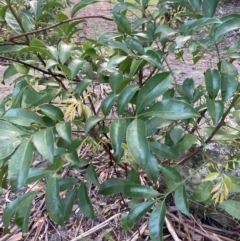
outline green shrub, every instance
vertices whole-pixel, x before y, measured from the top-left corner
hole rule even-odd
[[[43,179],[47,182],[44,189],[23,194],[9,204],[5,209],[3,215],[3,224],[7,228],[11,220],[21,227],[23,232],[27,232],[32,201],[40,191],[44,191],[46,207],[50,218],[56,223],[61,225],[70,218],[73,202],[78,201],[81,212],[89,218],[94,218],[94,210],[88,194],[85,179],[99,188],[99,194],[106,195],[121,193],[132,200],[129,212],[122,216],[121,224],[124,230],[130,230],[141,217],[150,211],[149,226],[151,240],[161,240],[166,208],[166,197],[172,193],[177,207],[184,215],[189,215],[189,199],[206,204],[217,204],[235,218],[240,219],[239,201],[228,199],[229,192],[239,192],[239,179],[231,174],[238,168],[239,160],[238,150],[239,130],[239,89],[238,72],[233,63],[239,58],[239,41],[220,49],[225,34],[240,27],[240,15],[232,14],[216,18],[214,14],[219,1],[183,0],[169,1],[183,10],[178,17],[181,21],[172,28],[161,21],[166,14],[168,1],[161,1],[152,8],[147,0],[137,1],[135,3],[119,2],[112,9],[113,20],[116,26],[117,31],[104,33],[96,40],[89,40],[79,45],[74,44],[73,37],[81,32],[82,17],[75,17],[79,10],[90,4],[95,4],[96,0],[84,0],[74,5],[69,18],[64,12],[64,4],[60,1],[30,1],[28,6],[15,7],[13,1],[3,1],[0,13],[0,18],[7,32],[0,49],[1,58],[9,60],[10,64],[4,74],[4,82],[17,73],[12,94],[6,97],[0,106],[0,138],[1,188],[8,188],[8,181],[12,191],[17,192],[26,185]],[[194,64],[203,58],[203,53],[210,52],[219,60],[215,67],[204,72],[205,79],[201,86],[197,86],[192,78],[187,78],[181,83],[174,84],[175,73],[169,66],[169,58],[173,55],[178,59],[184,58],[184,51],[190,51]],[[111,162],[115,171],[122,169],[120,178],[116,175],[100,184],[92,160],[78,157],[78,150],[88,145],[96,152],[102,150]],[[204,148],[213,142],[233,147],[236,153],[232,158],[217,160],[208,156]],[[191,167],[191,174],[184,176],[178,171],[178,167],[199,153],[203,153],[203,164]],[[86,178],[62,178],[61,173],[66,162],[72,168],[86,167]],[[205,168],[205,176],[200,184],[192,190],[189,186],[189,180],[198,174],[200,168]],[[31,167],[34,153],[39,153],[48,164],[46,169]],[[141,184],[138,177],[145,173],[148,180],[145,185]],[[69,190],[64,198],[59,197],[59,191]],[[166,185],[164,190],[158,188],[160,181]],[[130,20],[127,13],[138,12]],[[101,85],[105,86],[105,92],[101,91]]]

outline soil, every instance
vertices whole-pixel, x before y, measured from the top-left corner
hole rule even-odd
[[[119,224],[119,216],[111,220],[108,220],[116,214],[125,211],[121,196],[117,195],[106,198],[107,197],[96,195],[97,188],[88,183],[88,186],[92,193],[91,197],[96,214],[95,221],[85,218],[80,212],[75,204],[70,220],[61,227],[53,224],[46,214],[45,207],[42,205],[44,198],[42,193],[39,194],[32,210],[33,215],[31,219],[30,231],[26,234],[22,234],[16,226],[11,227],[13,236],[1,236],[0,241],[16,241],[21,240],[32,241],[41,240],[56,241],[65,240],[70,241],[81,234],[90,230],[107,220],[107,224],[103,229],[95,230],[85,238],[80,238],[79,240],[97,241],[112,240],[116,241],[149,240],[148,231],[146,227],[146,220],[144,219],[140,222],[138,227],[135,227],[134,231],[128,232],[122,231]],[[217,62],[216,58],[206,53],[201,61],[194,65],[192,61],[192,56],[186,51],[183,60],[176,60],[172,55],[170,58],[170,64],[171,68],[180,71],[176,79],[179,81],[189,77],[195,80],[197,85],[203,82],[204,71],[208,68],[212,68],[216,67]],[[196,229],[200,232],[193,235],[194,240],[208,240],[202,229],[197,229],[200,222],[207,231],[208,238],[217,233],[224,235],[222,231],[221,226],[213,227],[214,220],[207,220],[204,225],[196,216],[191,220],[176,212],[170,210],[168,216],[174,226],[183,225],[185,238],[182,240],[190,240],[188,235],[192,232],[191,226],[196,225]],[[96,38],[106,31],[114,31],[116,26],[111,22],[100,18],[88,20],[84,25],[83,36],[91,38]],[[112,170],[107,160],[101,154],[97,155],[88,150],[84,153],[84,157],[90,157],[97,165],[97,171],[100,182],[104,181],[108,177],[113,175]],[[82,16],[99,15],[111,18],[111,9],[114,4],[101,2],[87,7],[78,12],[77,16]],[[240,13],[240,0],[220,4],[218,11],[220,14],[233,13]],[[9,191],[0,196],[1,214],[4,207],[17,196]],[[12,91],[11,83],[13,79],[9,79],[5,85],[0,84],[0,100]],[[85,169],[80,170],[68,170],[66,167],[66,176],[84,179]],[[230,240],[240,240],[240,237],[234,226],[228,230],[224,231]],[[229,44],[238,37],[237,33],[231,33],[225,41]],[[7,66],[0,66],[0,79],[2,79],[2,74]],[[170,235],[166,235],[164,240],[173,240]],[[34,164],[39,163],[41,164],[41,160],[36,159]],[[143,234],[138,236],[137,228]],[[236,63],[239,70],[240,70],[240,63]],[[21,192],[33,187],[29,186]],[[46,183],[42,182],[37,185],[43,185]],[[111,237],[106,237],[109,233]],[[70,8],[66,11],[70,12]],[[3,224],[0,224],[1,229]]]

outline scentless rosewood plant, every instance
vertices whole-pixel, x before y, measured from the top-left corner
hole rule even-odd
[[[70,218],[73,204],[77,202],[82,213],[89,218],[94,218],[94,210],[88,193],[86,181],[99,188],[99,194],[108,195],[121,193],[123,198],[131,199],[128,212],[122,216],[121,224],[124,231],[133,228],[140,218],[149,212],[149,229],[151,240],[155,241],[162,240],[163,227],[166,210],[166,198],[170,193],[173,197],[177,208],[185,215],[190,215],[189,200],[194,200],[208,205],[217,204],[233,217],[240,219],[240,202],[233,199],[228,199],[230,192],[239,192],[239,178],[233,175],[239,164],[239,89],[238,70],[234,64],[239,58],[239,40],[221,48],[226,33],[240,29],[240,15],[236,14],[214,17],[219,0],[198,0],[160,1],[153,6],[146,0],[136,1],[132,3],[120,1],[113,6],[111,19],[101,16],[76,16],[80,9],[99,1],[93,0],[84,0],[72,6],[70,17],[64,13],[65,6],[63,1],[29,1],[29,4],[17,8],[14,0],[1,1],[0,18],[4,33],[1,39],[0,58],[8,61],[9,65],[4,73],[2,83],[8,82],[10,77],[14,77],[12,93],[4,98],[0,106],[0,184],[3,189],[11,188],[12,192],[17,192],[27,185],[43,179],[45,186],[38,190],[21,194],[5,208],[2,219],[6,229],[12,220],[22,228],[23,232],[27,232],[32,202],[39,193],[45,193],[45,205],[51,220],[61,225]],[[174,54],[177,60],[185,57],[185,52],[190,52],[194,63],[202,59],[204,54],[210,52],[217,61],[217,65],[204,71],[204,81],[198,86],[190,76],[181,82],[175,82],[175,70],[171,69],[169,64]],[[103,33],[98,39],[85,39],[80,45],[76,39],[82,34],[81,25],[87,18],[101,18],[115,23],[116,31]],[[79,150],[87,146],[97,153],[101,149],[113,168],[114,176],[100,184],[92,159],[78,156]],[[234,155],[224,160],[216,160],[206,154],[205,149],[212,142],[234,148]],[[177,168],[201,152],[203,159],[202,164],[191,167],[191,174],[184,176]],[[61,176],[65,165],[77,169],[84,168],[86,176],[78,178],[65,178]],[[170,5],[182,10],[172,20],[175,24],[163,21]],[[205,174],[197,187],[190,188],[191,178],[204,168]],[[45,169],[32,166],[34,153],[38,153],[47,164]],[[59,191],[66,191],[66,195],[62,197]],[[144,175],[146,182],[139,182]]]

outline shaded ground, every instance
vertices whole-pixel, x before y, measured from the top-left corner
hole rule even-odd
[[[126,210],[120,195],[105,198],[107,197],[97,195],[97,188],[88,184],[88,188],[92,192],[91,196],[96,214],[96,219],[93,221],[83,217],[75,204],[71,219],[62,227],[53,224],[46,215],[46,211],[44,205],[44,198],[43,193],[39,194],[32,210],[33,214],[29,233],[22,235],[19,229],[13,226],[13,236],[1,236],[0,241],[8,241],[29,240],[33,241],[42,240],[54,241],[67,240],[77,240],[100,241],[109,240],[120,241],[149,240],[147,225],[147,219],[143,219],[133,231],[129,232],[122,231],[119,225],[119,214]],[[179,230],[178,236],[183,240],[194,240],[198,241],[211,240],[240,240],[239,233],[236,231],[239,226],[234,220],[225,218],[225,222],[231,227],[223,231],[223,226],[214,220],[199,220],[198,211],[203,213],[203,207],[197,206],[195,215],[188,218],[182,215],[173,207],[169,207],[167,214],[167,219],[169,220],[170,226],[164,228],[165,235],[164,240],[173,240],[172,236],[168,233],[171,227],[176,230]],[[195,65],[192,62],[191,55],[187,53],[184,57],[184,60],[175,61],[174,57],[171,57],[170,65],[174,69],[179,69],[180,73],[177,79],[183,79],[187,77],[191,77],[198,83],[203,82],[203,72],[208,68],[216,67],[217,59],[206,54],[203,59]],[[80,153],[81,157],[91,158],[96,165],[100,183],[108,177],[115,176],[107,160],[101,152],[96,155],[87,149]],[[101,19],[93,19],[87,21],[84,27],[83,34],[88,37],[94,38],[107,31],[111,31],[115,29],[114,25],[112,22]],[[101,15],[111,17],[110,13],[112,5],[111,3],[99,3],[85,8],[78,13],[78,16]],[[235,12],[240,13],[240,2],[223,5],[218,9],[224,13]],[[64,173],[65,176],[84,179],[85,169],[79,170],[70,170],[66,167]],[[0,196],[1,212],[8,203],[16,197],[9,191]],[[0,85],[0,96],[5,96],[11,91],[11,87]],[[30,189],[38,188],[46,184],[40,182],[33,186],[28,186],[24,191]],[[42,165],[42,160],[35,159],[34,166]],[[82,238],[76,239],[76,237],[83,233],[87,234],[86,239]],[[224,218],[224,214],[218,214],[218,221],[222,218]],[[3,71],[5,67],[0,67],[0,76]],[[215,213],[216,211],[211,209],[209,212]],[[231,35],[226,41],[231,41]],[[87,236],[88,230],[92,231]],[[232,38],[236,39],[236,34]],[[117,170],[120,175],[121,170]],[[62,197],[66,193],[61,193]],[[2,228],[2,222],[0,226]]]

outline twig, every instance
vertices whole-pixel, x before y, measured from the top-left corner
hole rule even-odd
[[[175,241],[181,241],[178,237],[170,222],[166,216],[165,218],[166,225],[168,229],[168,230],[172,236],[172,237],[174,240]]]
[[[57,27],[63,24],[73,21],[84,19],[101,18],[109,21],[113,21],[112,19],[101,15],[97,15],[95,16],[87,16],[77,17],[65,20],[66,21],[62,21],[56,24],[52,25],[48,27],[47,27],[32,31],[17,35],[10,37],[9,40],[11,43],[14,39],[18,38],[20,38],[22,37],[31,35],[42,32],[43,31],[49,30],[53,28]]]
[[[110,221],[120,216],[121,214],[122,213],[117,213],[119,214],[116,214],[108,219],[102,223],[98,225],[84,233],[76,237],[69,241],[76,241],[80,240],[85,237],[89,236],[91,234],[108,225]]]
[[[139,234],[140,232],[140,236],[141,236],[147,227],[148,223],[149,222],[144,222],[146,223],[143,223],[139,230],[139,232],[137,231],[132,235],[130,239],[126,240],[129,241],[135,241],[139,240]]]

